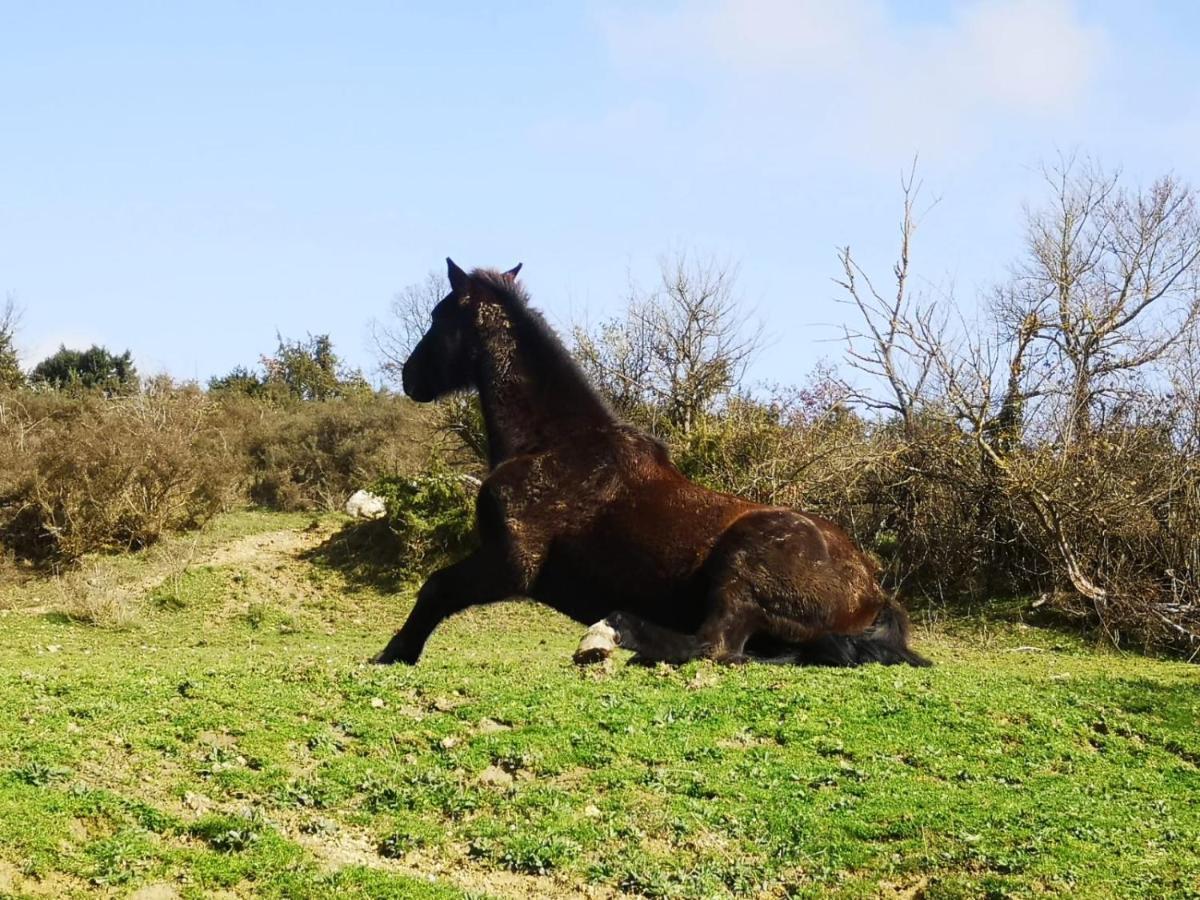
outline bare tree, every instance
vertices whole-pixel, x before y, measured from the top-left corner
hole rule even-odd
[[[1169,360],[1168,375],[1171,388],[1172,413],[1176,442],[1182,452],[1194,459],[1200,459],[1200,320],[1182,335]]]
[[[1031,372],[1029,357],[1043,319],[1027,308],[1019,319],[1013,315],[1012,291],[998,291],[996,306],[1003,314],[992,328],[960,319],[957,328],[950,329],[947,315],[934,301],[920,307],[910,294],[912,242],[917,222],[915,207],[921,190],[913,167],[901,180],[903,208],[898,259],[893,268],[895,290],[885,297],[844,247],[839,255],[844,277],[838,281],[861,316],[861,328],[845,330],[850,364],[871,379],[865,388],[851,389],[851,397],[868,408],[894,413],[902,422],[909,441],[917,439],[916,416],[921,411],[950,418],[978,444],[986,476],[1029,505],[1042,528],[1052,539],[1071,583],[1083,595],[1101,604],[1107,595],[1087,572],[1068,535],[1067,512],[1055,498],[1011,464],[1011,454],[1021,439],[1026,402],[1041,393],[1040,372]]]
[[[931,374],[931,361],[914,340],[917,330],[929,331],[938,329],[936,305],[930,304],[922,308],[914,302],[910,287],[910,256],[912,241],[918,222],[916,207],[922,187],[916,176],[916,159],[901,180],[903,203],[899,256],[893,266],[894,290],[885,295],[878,290],[870,277],[853,257],[849,246],[843,247],[838,253],[843,275],[834,281],[847,293],[849,303],[858,309],[861,321],[857,329],[845,325],[844,332],[850,365],[868,376],[873,384],[864,388],[846,384],[850,397],[867,408],[892,412],[899,417],[907,433],[911,433],[915,425],[915,415]],[[883,394],[874,389],[880,382],[887,387]]]
[[[652,372],[654,364],[653,335],[647,324],[649,317],[633,311],[643,302],[635,289],[631,287],[624,316],[605,320],[595,327],[579,324],[572,328],[572,351],[591,382],[598,387],[613,408],[624,417],[635,419],[641,417],[658,398],[652,387]]]
[[[379,372],[390,382],[398,385],[403,364],[429,326],[431,311],[446,294],[445,277],[432,270],[420,281],[406,286],[394,296],[390,303],[386,320],[372,319],[369,324],[370,336],[376,352]]]
[[[703,413],[711,410],[741,384],[747,367],[762,345],[762,326],[752,323],[736,291],[736,266],[713,258],[695,258],[684,252],[660,259],[659,286],[647,293],[632,285],[624,318],[607,322],[594,332],[578,326],[574,331],[574,349],[583,364],[619,408],[643,404],[661,412],[666,421],[688,434]]]
[[[1069,582],[1078,593],[1092,602],[1103,622],[1103,606],[1109,595],[1092,573],[1088,572],[1071,536],[1070,522],[1078,518],[1078,510],[1043,487],[1035,473],[1015,464],[1012,455],[1021,439],[1024,406],[1038,391],[1028,381],[1028,355],[1037,322],[1030,318],[1013,333],[964,328],[958,341],[949,340],[944,332],[937,332],[918,322],[913,330],[919,350],[929,363],[940,409],[950,414],[975,442],[987,471],[1009,495],[1024,502],[1045,534],[1050,538]]]
[[[372,319],[369,328],[376,355],[378,371],[386,381],[394,386],[400,386],[404,363],[429,326],[431,312],[447,293],[445,276],[431,270],[424,279],[406,286],[392,298],[386,320]],[[450,439],[450,452],[466,451],[464,463],[480,466],[488,459],[486,431],[477,397],[455,393],[437,402],[434,416],[438,433]]]
[[[1105,405],[1127,398],[1145,369],[1165,358],[1200,315],[1200,218],[1193,189],[1169,176],[1158,179],[1147,190],[1131,191],[1121,187],[1119,173],[1103,171],[1094,164],[1067,159],[1044,171],[1052,198],[1045,208],[1027,213],[1027,258],[1016,270],[1012,288],[999,308],[1001,321],[1015,332],[1033,321],[1032,350],[1062,374],[1052,394],[1058,401],[1057,436],[1066,447],[1085,436]]]
[[[1122,447],[1126,455],[1139,452],[1140,430],[1130,424],[1140,415],[1155,421],[1157,401],[1147,382],[1164,382],[1170,376],[1185,395],[1195,375],[1186,344],[1196,333],[1199,309],[1200,229],[1192,190],[1169,178],[1159,179],[1148,191],[1130,192],[1121,188],[1118,176],[1068,161],[1047,172],[1053,198],[1046,209],[1028,215],[1028,253],[1010,283],[997,291],[991,304],[992,327],[965,329],[956,343],[916,322],[912,327],[922,353],[934,364],[934,392],[976,442],[987,467],[999,475],[1007,493],[1024,502],[1051,543],[1067,580],[1091,605],[1105,630],[1113,603],[1125,601],[1117,575],[1122,554],[1104,550],[1104,535],[1107,521],[1136,515],[1139,509],[1169,510],[1177,480],[1165,476],[1136,496],[1126,496],[1129,480],[1099,486],[1071,480],[1076,464],[1092,465],[1093,477],[1108,478],[1111,473],[1095,470],[1095,459],[1064,453],[1101,427],[1107,448]],[[1026,429],[1032,402],[1040,402],[1041,449],[1014,456],[1020,442],[1034,439]],[[1145,607],[1176,631],[1183,626],[1150,603]],[[1175,420],[1187,430],[1188,403],[1179,404]],[[1121,412],[1121,418],[1109,427],[1096,416]],[[1148,371],[1162,362],[1162,372]]]

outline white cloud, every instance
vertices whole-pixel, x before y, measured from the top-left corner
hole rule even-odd
[[[1084,23],[1068,0],[987,0],[957,7],[945,21],[903,22],[885,4],[874,0],[715,0],[681,5],[667,12],[626,11],[607,15],[604,24],[614,57],[633,77],[691,79],[724,105],[722,115],[744,116],[746,124],[776,117],[813,132],[823,128],[832,133],[829,149],[841,144],[847,152],[876,153],[890,164],[919,146],[924,151],[959,152],[1002,119],[1024,122],[1060,121],[1084,104],[1104,51],[1103,34]]]
[[[1006,2],[990,2],[971,7],[962,18],[948,45],[947,73],[964,72],[964,86],[980,97],[1016,110],[1050,114],[1066,109],[1081,99],[1097,68],[1103,43],[1099,35],[1079,22],[1068,3],[1039,0],[1010,0]]]

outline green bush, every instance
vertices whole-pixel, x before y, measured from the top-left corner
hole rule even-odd
[[[290,340],[277,333],[277,347],[274,354],[260,357],[261,371],[255,371],[239,365],[224,376],[210,378],[208,385],[210,393],[238,393],[250,396],[270,398],[279,401],[290,399],[320,401],[352,397],[367,397],[373,392],[360,370],[348,369],[334,351],[332,342],[327,334],[309,335],[305,340]]]
[[[57,352],[36,365],[30,375],[30,381],[36,384],[43,384],[59,390],[72,387],[86,389],[101,389],[111,393],[136,391],[139,381],[130,350],[118,355],[99,345],[92,345],[88,350],[76,350],[61,346]]]
[[[380,478],[370,489],[385,500],[387,524],[399,542],[401,553],[400,564],[411,571],[420,572],[465,553],[474,541],[474,503],[476,491],[472,482],[460,475],[440,469],[434,469],[416,476]]]

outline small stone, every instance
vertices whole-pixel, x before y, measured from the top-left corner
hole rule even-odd
[[[491,734],[511,730],[511,726],[486,717],[479,721],[477,728],[478,733],[483,734]]]
[[[372,708],[379,709],[385,707],[385,701],[381,698],[375,697],[371,699],[370,704]]]
[[[452,736],[447,736],[440,741],[440,746],[444,749],[448,750],[453,748],[459,743],[458,739]]]
[[[588,804],[583,811],[585,816],[590,817],[597,817],[601,815],[601,810],[593,804]]]
[[[185,807],[198,813],[203,814],[212,808],[212,800],[206,796],[202,794],[190,792],[185,792],[183,799],[183,803]]]
[[[47,645],[46,649],[48,653],[54,654],[60,652],[62,648],[61,645],[54,644],[50,645]]]

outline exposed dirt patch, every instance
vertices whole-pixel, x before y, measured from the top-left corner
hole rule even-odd
[[[45,592],[51,595],[52,602],[35,602],[31,605],[16,607],[10,611],[31,615],[42,615],[60,610],[70,600],[65,594],[89,593],[103,596],[103,603],[114,608],[130,606],[147,595],[181,577],[190,569],[203,566],[219,567],[244,566],[256,572],[270,573],[275,577],[284,576],[279,589],[284,592],[293,581],[285,577],[286,571],[299,562],[300,555],[310,551],[328,537],[330,527],[307,529],[289,529],[243,536],[204,550],[198,550],[198,538],[179,538],[148,551],[142,573],[134,579],[123,578],[116,569],[103,560],[90,563],[81,570],[49,583]],[[65,597],[54,598],[56,593]]]
[[[350,866],[362,866],[408,876],[416,879],[445,881],[471,894],[481,893],[502,898],[544,898],[548,900],[571,896],[607,900],[632,896],[610,886],[583,884],[574,879],[549,875],[541,876],[480,867],[472,859],[465,845],[452,845],[434,850],[416,850],[394,859],[380,856],[374,843],[366,833],[341,825],[308,835],[293,825],[280,826],[288,838],[305,847],[331,872]]]
[[[322,542],[328,535],[327,529],[314,528],[310,530],[286,530],[249,535],[232,541],[213,549],[206,557],[198,560],[195,564],[217,567],[252,563],[261,568],[267,568],[272,561],[278,562],[295,560],[300,554],[313,548]]]
[[[920,900],[926,896],[929,880],[928,876],[922,876],[912,881],[903,883],[881,882],[877,896],[891,900]]]
[[[737,750],[744,750],[758,747],[773,746],[777,743],[773,738],[769,738],[743,731],[730,737],[717,740],[716,745],[722,749]]]
[[[58,897],[77,896],[86,892],[87,886],[83,881],[58,873],[52,873],[40,878],[28,876],[17,866],[6,860],[0,859],[0,896],[33,896]]]
[[[159,882],[146,885],[136,890],[129,895],[129,900],[175,900],[181,896],[178,891],[171,883]]]

